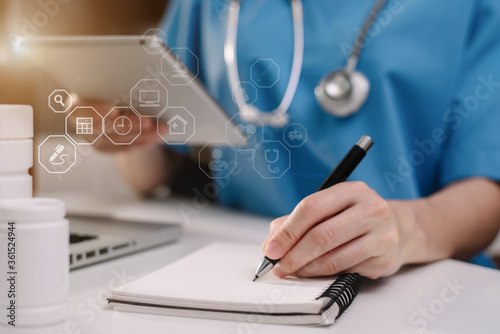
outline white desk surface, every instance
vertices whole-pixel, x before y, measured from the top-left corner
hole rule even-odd
[[[149,333],[201,333],[248,334],[271,333],[392,333],[396,334],[413,333],[500,333],[500,272],[453,260],[447,260],[428,265],[405,269],[392,277],[368,282],[348,310],[331,326],[326,327],[282,326],[251,323],[244,319],[240,322],[232,322],[116,312],[106,302],[110,289],[137,278],[172,262],[214,241],[230,241],[253,242],[260,245],[267,235],[269,219],[242,214],[213,207],[196,209],[193,201],[170,200],[165,204],[149,206],[148,210],[169,218],[184,221],[185,233],[181,240],[171,244],[71,272],[70,277],[70,315],[71,333],[99,334],[103,333]],[[182,217],[181,211],[188,208],[193,208],[189,221]],[[454,284],[459,286],[453,290],[448,287]]]

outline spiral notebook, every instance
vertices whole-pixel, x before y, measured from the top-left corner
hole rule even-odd
[[[352,302],[364,282],[364,278],[356,274],[347,274],[336,277],[304,279],[295,278],[279,279],[270,273],[253,283],[253,279],[256,267],[262,257],[261,246],[250,244],[214,243],[176,262],[126,285],[113,289],[108,300],[116,311],[147,313],[165,315],[280,324],[325,325],[332,324]]]

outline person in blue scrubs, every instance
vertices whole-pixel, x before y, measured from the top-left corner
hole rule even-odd
[[[277,217],[271,224],[270,233],[262,248],[269,258],[282,258],[273,272],[281,278],[288,275],[313,276],[334,274],[342,271],[357,272],[370,278],[391,275],[404,264],[428,262],[449,257],[470,259],[486,247],[496,235],[500,226],[500,143],[500,2],[496,0],[389,0],[372,24],[361,52],[357,69],[366,75],[371,84],[370,96],[357,113],[345,118],[336,117],[324,111],[316,101],[314,89],[324,75],[344,66],[361,28],[374,4],[374,0],[343,1],[337,0],[303,0],[305,46],[300,81],[288,111],[291,127],[255,126],[256,138],[263,141],[248,149],[220,147],[218,157],[234,164],[235,168],[227,177],[216,179],[219,204]],[[274,109],[280,104],[290,78],[294,46],[294,34],[290,1],[242,0],[237,35],[237,66],[241,82],[251,103],[263,111]],[[248,125],[239,116],[224,62],[224,44],[228,15],[228,0],[173,0],[160,27],[166,34],[166,42],[194,72],[199,64],[199,77],[209,91],[237,123]],[[346,182],[320,192],[313,193],[361,135],[369,135],[376,144]],[[158,177],[131,180],[139,190],[146,191],[165,181],[171,152],[159,159],[156,147],[143,155],[145,167]],[[138,156],[123,155],[122,166]],[[265,156],[280,151],[282,158]],[[186,47],[198,58],[189,56]],[[213,171],[216,178],[222,171]]]

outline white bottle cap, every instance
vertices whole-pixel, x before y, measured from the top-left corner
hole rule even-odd
[[[0,140],[11,139],[29,139],[33,138],[33,110],[31,106],[25,105],[0,105]]]
[[[18,175],[10,175],[6,176],[4,175],[0,175],[0,200],[4,199],[21,198],[29,198],[33,196],[33,184],[31,175],[25,174],[20,174]]]
[[[0,218],[5,219],[15,219],[24,222],[31,222],[44,221],[59,220],[64,218],[66,214],[65,203],[59,200],[46,198],[27,198],[25,199],[8,199],[0,201]]]
[[[0,140],[0,159],[4,162],[0,164],[0,174],[15,173],[27,173],[29,168],[33,166],[33,139],[24,139],[22,140]]]
[[[0,250],[0,258],[12,261],[4,266],[6,278],[0,279],[0,291],[5,292],[0,294],[0,308],[8,312],[7,316],[0,317],[0,332],[3,326],[9,326],[8,321],[15,321],[16,328],[37,328],[59,324],[65,321],[68,315],[69,269],[69,224],[65,217],[65,206],[63,202],[55,199],[29,198],[25,199],[10,199],[0,201],[0,243],[4,245]],[[8,256],[8,252],[15,256]]]

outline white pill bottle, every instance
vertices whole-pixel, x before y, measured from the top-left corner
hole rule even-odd
[[[56,333],[68,317],[69,271],[69,263],[68,259],[69,249],[69,224],[65,218],[65,206],[63,202],[55,199],[33,198],[15,199],[0,200],[0,333]]]
[[[27,170],[33,166],[33,110],[31,106],[23,105],[0,105],[0,199],[19,198],[25,198],[32,197],[32,179]]]

